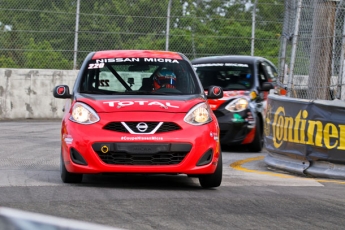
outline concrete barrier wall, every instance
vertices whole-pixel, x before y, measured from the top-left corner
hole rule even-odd
[[[42,69],[0,69],[0,120],[11,119],[53,119],[62,118],[63,113],[62,110],[64,106],[65,100],[59,99],[54,99],[52,91],[55,86],[61,84],[65,84],[72,88],[78,72],[78,70],[64,70]]]

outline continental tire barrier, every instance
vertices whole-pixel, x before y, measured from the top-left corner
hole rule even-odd
[[[317,177],[322,177],[338,179],[345,179],[345,102],[340,100],[327,101],[325,100],[308,100],[298,99],[275,95],[272,92],[268,97],[267,109],[265,127],[265,142],[266,148],[269,152],[265,158],[265,163],[269,166],[295,173]]]
[[[4,69],[0,69],[0,120],[11,119],[61,119],[63,114],[62,109],[66,100],[54,99],[52,91],[54,87],[59,84],[65,84],[70,86],[68,87],[73,87],[74,82],[79,70],[30,69]]]

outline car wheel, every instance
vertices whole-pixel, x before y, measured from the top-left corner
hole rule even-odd
[[[62,152],[61,151],[60,158],[60,170],[61,178],[64,183],[80,183],[82,181],[83,175],[84,174],[77,174],[68,172],[65,166],[62,156]]]
[[[222,159],[222,155],[220,152],[220,154],[217,166],[215,172],[212,174],[208,174],[199,176],[199,182],[202,188],[209,188],[218,187],[221,185],[223,168]]]
[[[262,150],[264,143],[264,139],[261,131],[261,127],[259,119],[260,119],[259,116],[256,120],[255,132],[255,136],[253,142],[249,144],[248,143],[248,148],[249,152],[260,152]]]

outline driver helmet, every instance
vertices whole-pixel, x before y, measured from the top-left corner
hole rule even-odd
[[[159,71],[154,75],[153,80],[153,85],[155,90],[159,89],[160,88],[175,88],[176,84],[176,75],[170,70],[164,69]]]

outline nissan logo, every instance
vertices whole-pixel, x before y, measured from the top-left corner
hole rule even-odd
[[[148,125],[146,123],[142,122],[141,122],[139,123],[138,123],[136,127],[140,132],[144,132],[148,129]]]

